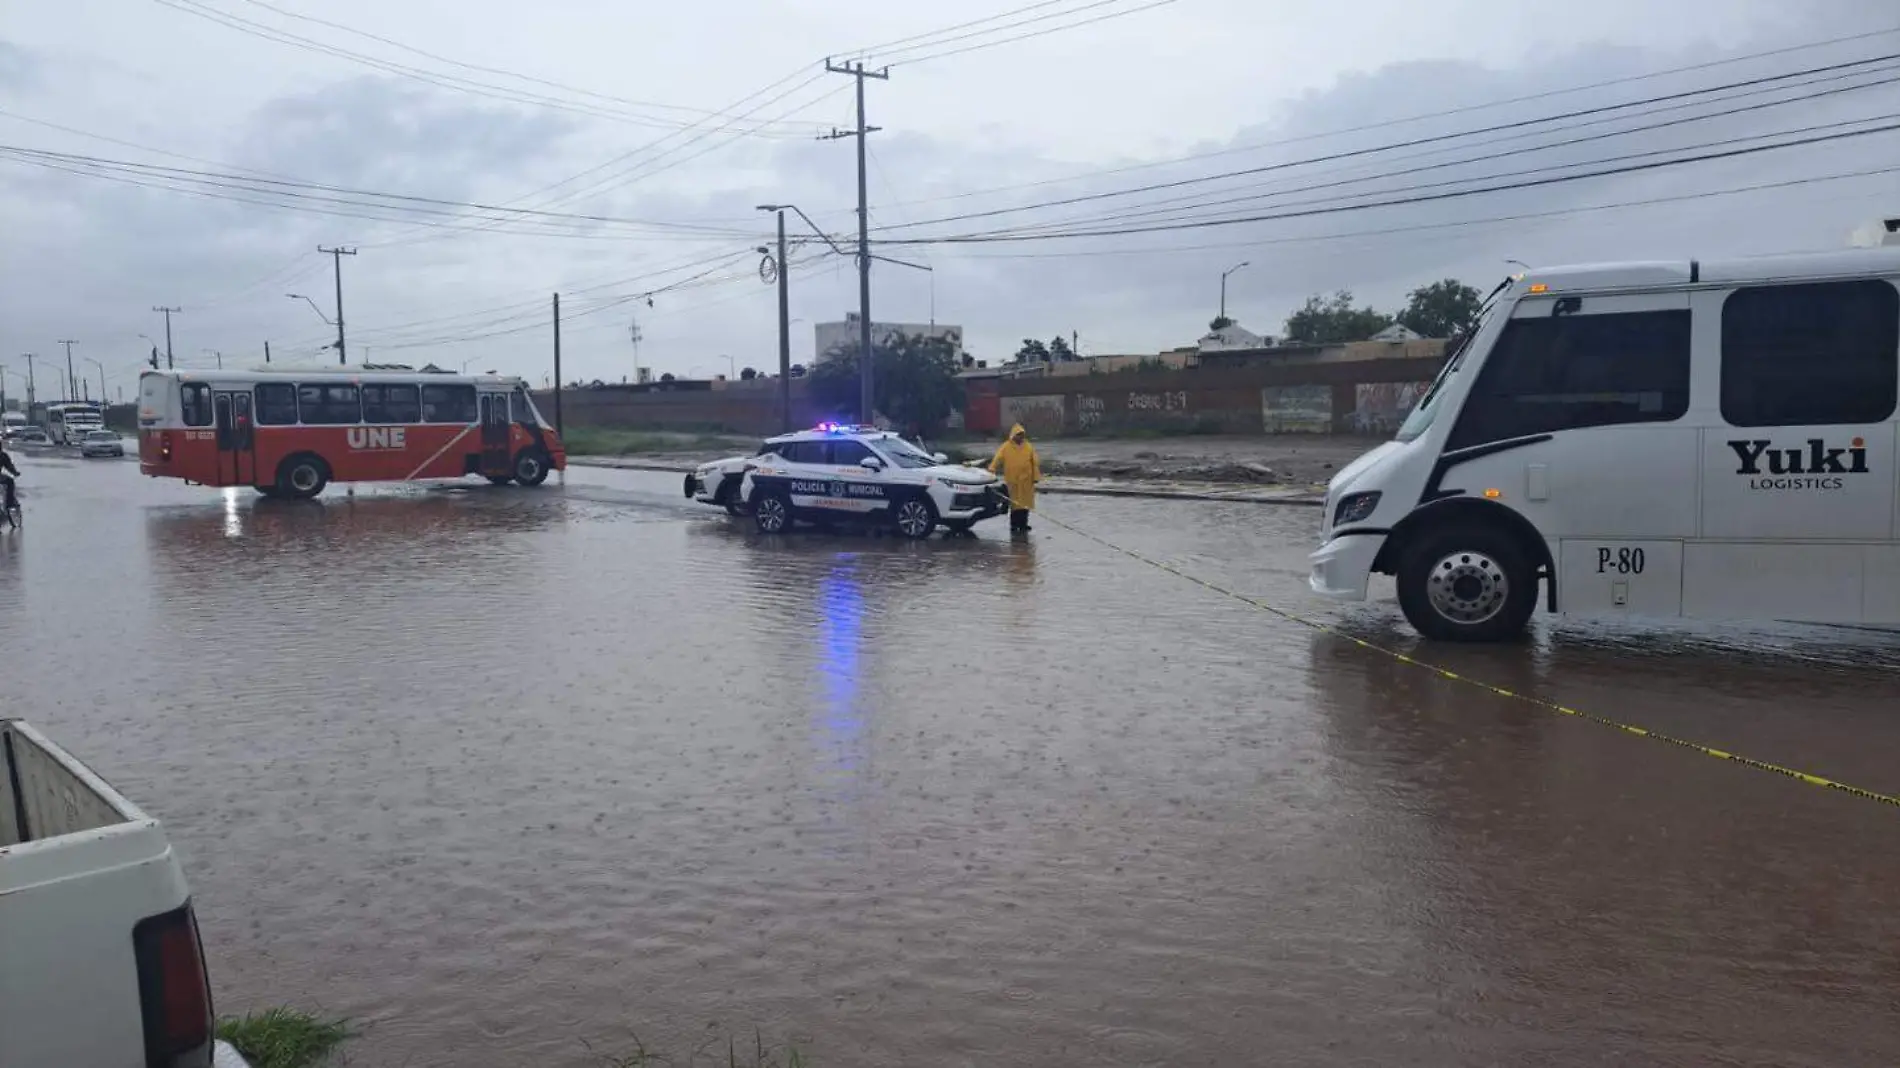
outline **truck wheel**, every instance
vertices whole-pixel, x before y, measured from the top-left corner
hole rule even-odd
[[[918,495],[899,502],[894,510],[892,521],[898,532],[905,537],[914,540],[922,540],[930,536],[938,522],[938,514],[932,502],[926,496]]]
[[[277,482],[279,495],[287,498],[300,499],[315,498],[326,487],[331,476],[328,468],[322,459],[312,454],[305,453],[289,457],[280,465]]]
[[[1523,634],[1536,604],[1538,576],[1522,545],[1507,533],[1493,526],[1461,525],[1430,531],[1409,547],[1400,566],[1397,583],[1400,605],[1408,621],[1425,638],[1442,641],[1493,642],[1515,639]]]
[[[763,493],[755,495],[753,511],[756,526],[763,534],[779,534],[788,531],[792,524],[790,499],[781,493]]]
[[[516,455],[513,467],[513,480],[525,487],[540,486],[547,478],[550,470],[546,455],[537,448],[526,448]]]

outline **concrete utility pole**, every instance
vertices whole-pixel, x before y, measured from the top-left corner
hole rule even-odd
[[[266,364],[270,364],[271,360],[270,344],[268,340],[264,342],[264,359]]]
[[[337,334],[336,348],[338,352],[340,364],[346,364],[345,325],[340,265],[342,255],[357,255],[357,249],[340,247],[326,248],[319,246],[318,251],[323,254],[332,254],[335,267],[336,320]]]
[[[166,333],[166,365],[168,370],[174,367],[172,347],[171,314],[182,312],[181,307],[173,307],[155,306],[152,310],[156,312],[161,312],[165,315]]]
[[[86,357],[86,362],[90,362],[98,369],[100,386],[101,388],[100,400],[103,404],[108,397],[106,381],[106,374],[104,366],[100,361]]]
[[[68,401],[79,399],[79,391],[77,378],[74,373],[72,355],[72,346],[78,341],[69,339],[63,339],[57,342],[64,347],[68,371],[65,396]]]
[[[868,71],[862,61],[837,66],[827,59],[825,67],[827,72],[850,75],[856,79],[856,129],[852,131],[834,130],[820,139],[857,138],[858,236],[858,263],[860,278],[860,319],[861,419],[866,425],[875,421],[870,285],[871,259],[868,240],[868,209],[866,155],[868,134],[881,128],[866,125],[865,78],[889,80],[888,66],[875,72]]]
[[[35,354],[26,353],[22,356],[27,362],[28,369],[27,382],[27,401],[29,410],[36,402],[34,367]]]

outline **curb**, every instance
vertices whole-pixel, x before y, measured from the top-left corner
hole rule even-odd
[[[1236,485],[1232,488],[1214,488],[1223,484],[1209,484],[1209,489],[1180,489],[1142,486],[1138,482],[1127,485],[1062,485],[1045,482],[1037,491],[1044,494],[1188,500],[1320,508],[1324,502],[1323,492],[1301,491],[1285,487]],[[606,463],[602,459],[569,456],[568,466],[683,474],[694,471],[696,466],[676,463],[614,460]]]

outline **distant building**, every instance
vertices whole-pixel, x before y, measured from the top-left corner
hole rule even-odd
[[[1232,350],[1248,350],[1272,347],[1275,343],[1273,338],[1256,334],[1235,323],[1231,323],[1202,336],[1196,344],[1201,352]]]
[[[1395,323],[1373,335],[1368,340],[1377,342],[1400,343],[1421,340],[1424,336],[1400,323]]]
[[[961,361],[963,354],[962,338],[963,330],[960,326],[947,324],[889,323],[872,321],[872,346],[883,344],[895,336],[919,336],[942,339],[953,343],[955,356]],[[843,321],[819,323],[814,326],[816,361],[823,361],[835,350],[855,347],[860,339],[860,316],[856,313],[848,313]]]

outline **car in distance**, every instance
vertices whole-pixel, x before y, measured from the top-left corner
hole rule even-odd
[[[125,451],[122,438],[115,432],[108,430],[92,430],[87,432],[79,439],[81,457],[125,457]]]

